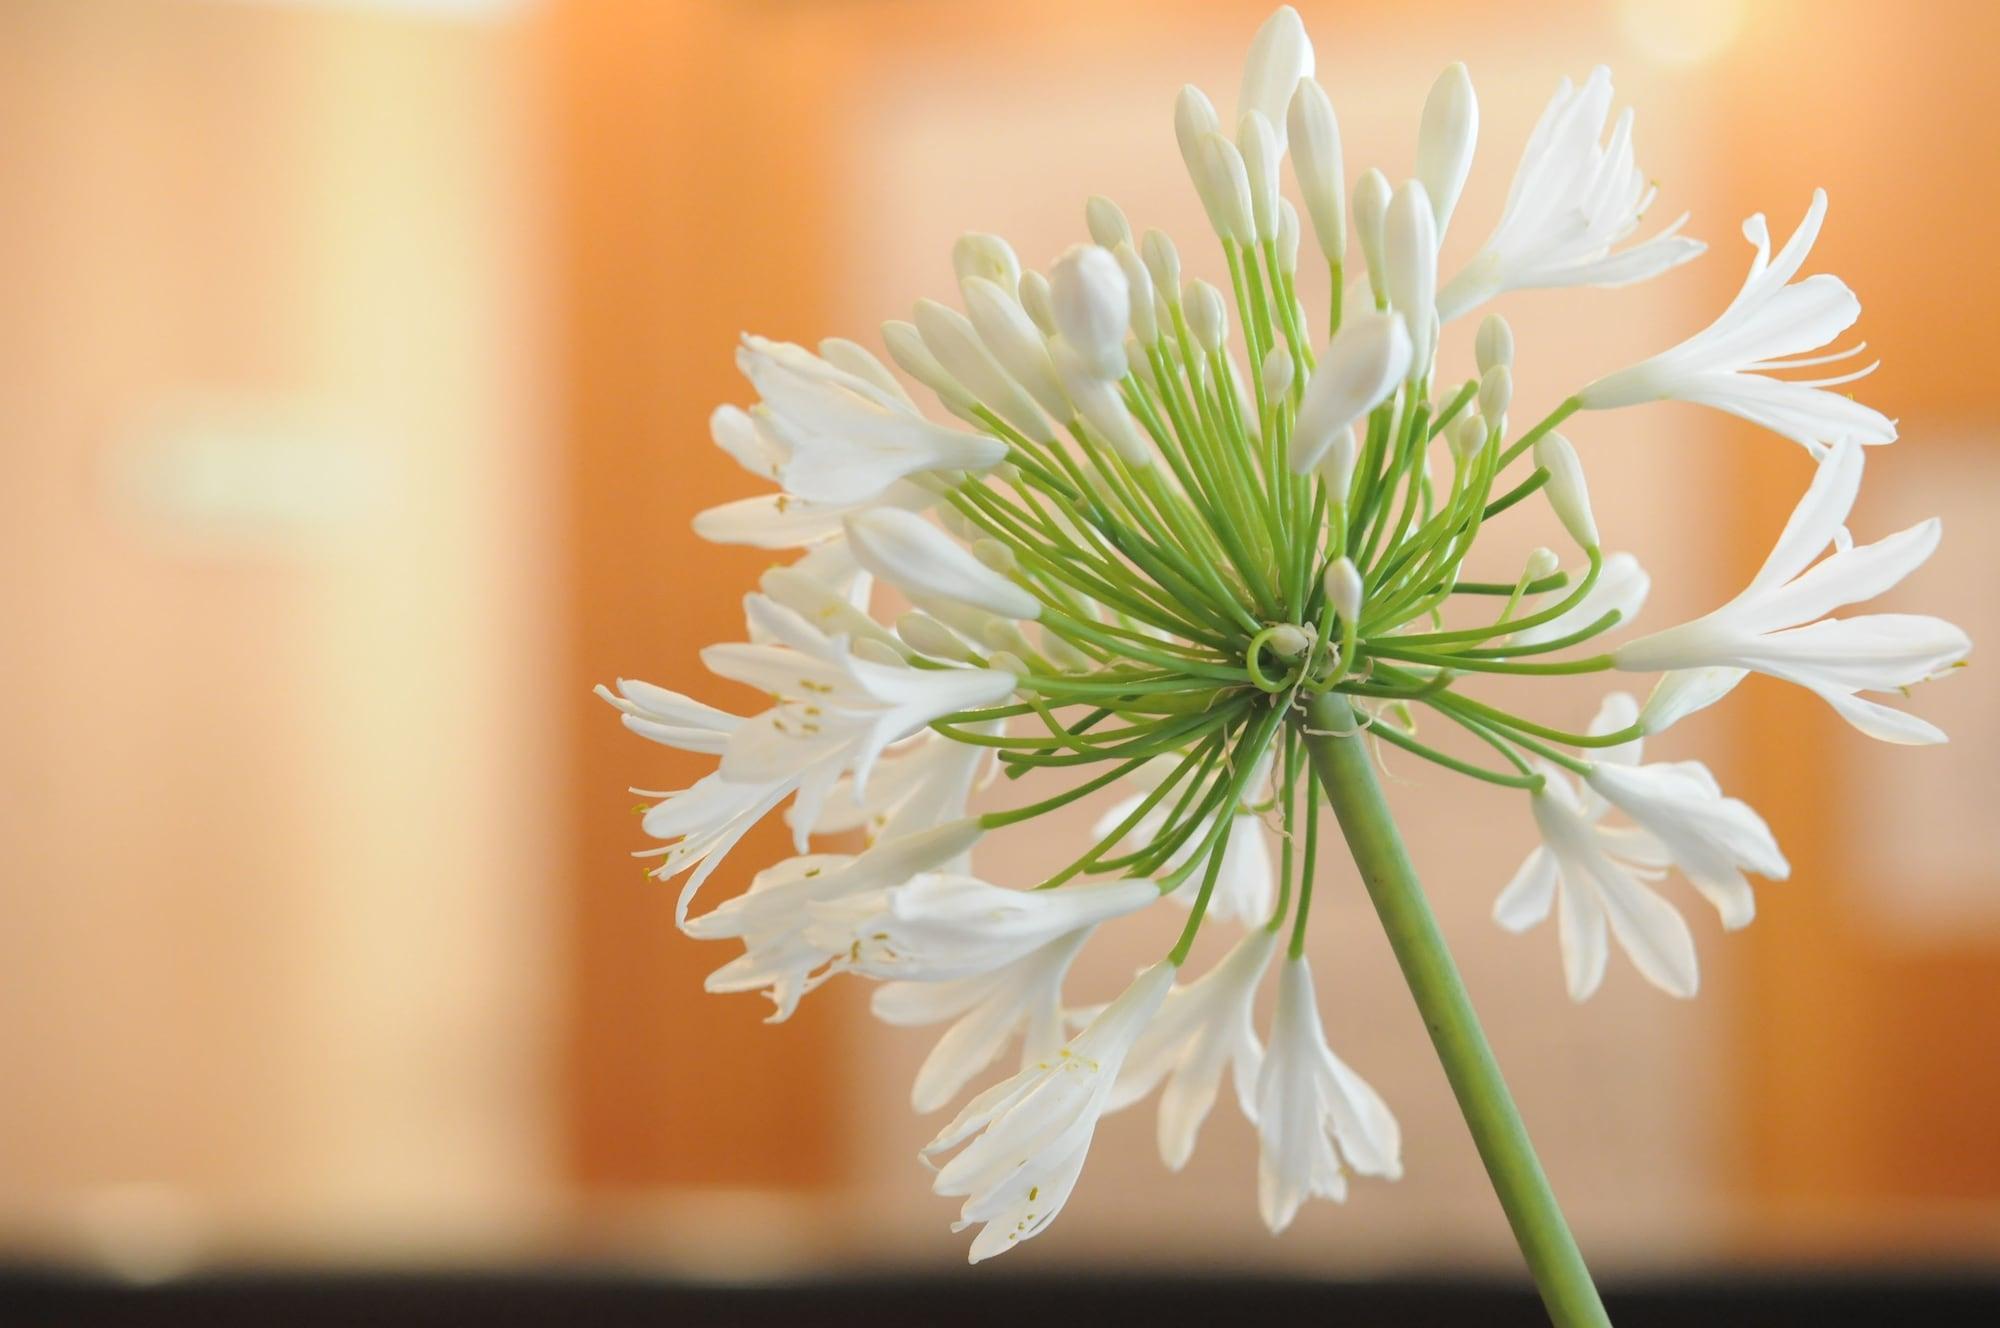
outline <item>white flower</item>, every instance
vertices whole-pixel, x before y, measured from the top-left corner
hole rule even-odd
[[[692,528],[709,542],[769,548],[786,548],[816,545],[840,536],[843,516],[875,502],[916,510],[927,508],[934,498],[910,482],[898,480],[876,496],[860,503],[808,501],[783,491],[761,494],[720,504],[696,514]],[[730,404],[718,408],[711,416],[711,434],[718,446],[758,478],[777,481],[788,451],[772,432],[767,411],[750,412]]]
[[[1061,987],[1070,965],[1094,929],[1085,926],[991,972],[944,982],[890,981],[877,988],[871,999],[871,1012],[888,1024],[920,1027],[954,1019],[921,1066],[911,1089],[913,1109],[926,1113],[940,1109],[994,1061],[1017,1032],[1023,1037],[1021,1068],[1055,1057],[1064,1040]]]
[[[842,969],[833,962],[841,950],[821,945],[811,933],[813,904],[900,885],[965,854],[983,833],[976,818],[968,818],[897,839],[880,841],[861,855],[800,855],[758,873],[748,891],[681,925],[690,936],[705,940],[738,939],[746,952],[708,975],[705,988],[716,993],[765,989],[776,1007],[768,1022],[787,1020],[803,996]]]
[[[1061,1050],[979,1095],[923,1150],[927,1157],[965,1145],[940,1168],[932,1186],[936,1194],[966,1198],[954,1230],[984,1224],[970,1249],[970,1262],[980,1262],[1042,1232],[1058,1214],[1074,1188],[1099,1118],[1130,1048],[1157,1012],[1174,978],[1174,965],[1163,961],[1144,972]]]
[[[1862,347],[1814,358],[1786,359],[1825,345],[1853,324],[1860,314],[1859,300],[1838,277],[1820,273],[1792,283],[1819,232],[1826,208],[1825,191],[1817,189],[1804,220],[1774,260],[1769,255],[1769,231],[1761,212],[1746,220],[1743,231],[1757,251],[1744,285],[1727,309],[1707,328],[1672,349],[1592,383],[1576,395],[1583,408],[1608,409],[1655,400],[1676,399],[1708,405],[1767,427],[1817,452],[1827,442],[1848,437],[1865,444],[1891,443],[1897,435],[1893,421],[1847,396],[1825,390],[1864,376],[1875,366],[1820,380],[1785,380],[1765,376],[1765,372],[1827,363],[1857,353]]]
[[[992,765],[992,748],[956,741],[929,729],[885,752],[860,795],[854,789],[852,776],[843,776],[831,791],[817,818],[805,829],[816,836],[863,829],[880,838],[894,838],[963,817],[971,792]],[[970,731],[993,737],[1005,727],[1004,719],[966,726]],[[788,811],[786,820],[798,830],[796,809]]]
[[[1344,1202],[1347,1171],[1393,1180],[1401,1176],[1399,1126],[1380,1095],[1332,1052],[1325,1039],[1307,961],[1302,957],[1288,957],[1281,966],[1277,1010],[1258,1082],[1256,1121],[1260,1140],[1259,1205],[1264,1221],[1275,1234],[1288,1226],[1305,1198],[1314,1195]]]
[[[1943,742],[1946,736],[1930,723],[1857,695],[1862,690],[1895,691],[1934,677],[1964,659],[1972,648],[1964,631],[1937,617],[1900,614],[1870,614],[1832,619],[1822,615],[1888,591],[1928,558],[1938,543],[1942,524],[1934,517],[1865,547],[1848,544],[1843,529],[1863,475],[1863,450],[1845,441],[1831,448],[1760,571],[1736,598],[1706,616],[1626,644],[1614,653],[1619,668],[1633,671],[1720,669],[1740,672],[1704,674],[1699,688],[1680,691],[1673,706],[1648,707],[1651,730],[1723,695],[1747,669],[1787,680],[1815,691],[1861,732],[1884,741],[1911,744]],[[1837,551],[1812,565],[1830,543]]]
[[[1159,886],[1147,879],[1126,879],[1077,884],[1046,890],[1017,890],[994,885],[969,875],[929,873],[881,890],[808,903],[807,940],[839,955],[838,966],[870,977],[922,981],[950,981],[989,972],[1014,962],[1058,937],[1140,909],[1160,898]]]
[[[1764,820],[1744,802],[1723,796],[1712,774],[1702,763],[1693,761],[1630,766],[1600,760],[1586,778],[1587,787],[1654,836],[1677,869],[1715,906],[1726,929],[1746,926],[1755,916],[1754,894],[1743,872],[1747,869],[1774,881],[1787,878],[1790,868]],[[1611,721],[1621,727],[1631,725],[1638,711],[1628,695],[1614,696],[1620,704]],[[1638,744],[1631,745],[1635,761]]]
[[[1194,982],[1173,988],[1157,1016],[1133,1047],[1105,1109],[1114,1111],[1141,1100],[1166,1079],[1158,1116],[1157,1141],[1163,1162],[1172,1170],[1179,1171],[1191,1156],[1199,1131],[1215,1101],[1225,1066],[1230,1069],[1238,1102],[1247,1118],[1256,1120],[1256,1084],[1264,1053],[1252,1023],[1255,994],[1280,935],[1266,927],[1255,927],[1212,969]]]
[[[931,470],[984,469],[1004,460],[1008,446],[998,439],[936,425],[916,414],[907,401],[796,346],[746,336],[736,360],[762,398],[768,436],[784,454],[776,476],[792,496],[821,503],[858,503],[878,497],[899,479]]]
[[[1677,234],[1687,218],[1683,216],[1651,238],[1614,254],[1611,250],[1634,231],[1656,192],[1634,160],[1631,110],[1620,114],[1608,144],[1599,144],[1613,95],[1609,71],[1600,65],[1578,90],[1565,78],[1529,138],[1498,224],[1482,249],[1439,293],[1439,317],[1446,321],[1459,317],[1492,297],[1510,290],[1585,285],[1617,288],[1647,279],[1699,256],[1706,244]]]
[[[1403,316],[1398,312],[1365,310],[1348,318],[1330,341],[1317,368],[1305,386],[1292,435],[1289,457],[1293,472],[1303,474],[1314,467],[1343,432],[1390,397],[1410,372],[1414,346]]]
[[[1232,811],[1223,858],[1207,909],[1208,916],[1255,925],[1267,920],[1272,904],[1274,870],[1262,817],[1248,805],[1268,797],[1268,759],[1262,770],[1253,772],[1245,798]],[[1163,798],[1120,841],[1126,851],[1138,851],[1150,846],[1166,827],[1174,797]],[[1212,817],[1200,824],[1158,869],[1164,876],[1185,864],[1207,841],[1215,825]],[[1129,817],[1145,799],[1143,794],[1119,801],[1101,817],[1092,831],[1098,839],[1108,835]],[[1178,764],[1170,758],[1161,758],[1140,767],[1126,778],[1143,789],[1153,790]],[[1184,907],[1191,906],[1197,891],[1188,884],[1167,896]]]
[[[1545,623],[1521,629],[1511,637],[1512,645],[1525,646],[1557,639],[1583,629],[1613,610],[1620,612],[1620,623],[1629,623],[1638,614],[1650,590],[1650,578],[1630,552],[1616,552],[1606,557],[1597,581],[1575,606]],[[1522,616],[1528,616],[1562,601],[1571,592],[1564,587],[1538,595],[1528,602]]]

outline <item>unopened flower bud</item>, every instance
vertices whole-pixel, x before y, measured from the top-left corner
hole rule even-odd
[[[1162,301],[1171,306],[1178,300],[1181,287],[1181,266],[1177,249],[1170,237],[1158,229],[1149,229],[1143,237],[1140,249],[1154,286]]]
[[[1040,616],[1041,603],[1035,596],[990,568],[937,527],[916,514],[899,508],[881,507],[847,515],[843,522],[855,560],[865,569],[916,598],[935,597],[982,608],[1007,617],[1033,619]]]
[[[1524,572],[1525,579],[1530,582],[1540,581],[1555,574],[1560,568],[1559,559],[1553,551],[1545,547],[1538,547],[1530,553],[1526,561]]]
[[[1367,310],[1346,321],[1335,335],[1306,385],[1293,430],[1289,460],[1295,474],[1310,470],[1338,433],[1385,401],[1404,379],[1412,358],[1412,345],[1400,313]]]
[[[1437,254],[1437,227],[1426,189],[1420,180],[1408,180],[1393,193],[1384,221],[1383,258],[1390,305],[1405,316],[1414,353],[1409,372],[1412,379],[1422,379],[1428,371],[1437,328],[1435,297]]]
[[[1245,168],[1254,238],[1259,242],[1276,239],[1279,196],[1279,147],[1277,134],[1272,125],[1261,113],[1253,110],[1244,113],[1239,124],[1236,143]]]
[[[961,283],[972,277],[978,277],[993,281],[1011,294],[1018,288],[1021,272],[1021,267],[1015,252],[1005,239],[997,235],[968,232],[954,243],[952,258],[955,273]]]
[[[1571,537],[1585,550],[1599,548],[1599,538],[1580,461],[1571,443],[1559,433],[1550,432],[1537,441],[1533,455],[1537,466],[1548,471],[1549,479],[1545,487],[1549,503]]]
[[[1350,557],[1343,556],[1328,567],[1324,580],[1324,586],[1330,602],[1339,618],[1345,623],[1353,624],[1359,621],[1364,595],[1364,585],[1361,575]]]
[[[1345,183],[1341,141],[1333,106],[1322,86],[1310,77],[1299,81],[1288,109],[1289,145],[1295,175],[1322,254],[1332,263],[1341,263],[1347,246],[1343,195]]]
[[[1176,138],[1182,157],[1190,172],[1194,171],[1198,145],[1204,135],[1219,131],[1221,123],[1211,101],[1198,87],[1189,84],[1183,86],[1176,97],[1174,120]]]
[[[1018,622],[1010,619],[994,618],[986,622],[982,635],[984,643],[991,654],[1015,658],[1025,658],[1036,653],[1033,646]]]
[[[1149,347],[1158,341],[1160,332],[1156,314],[1156,301],[1151,274],[1128,240],[1120,242],[1113,251],[1127,282],[1129,294],[1129,314],[1131,330],[1141,346]]]
[[[1453,455],[1461,464],[1466,463],[1476,456],[1485,445],[1489,435],[1488,425],[1475,408],[1465,412],[1447,428],[1447,441]]]
[[[1020,304],[996,283],[976,276],[963,282],[962,291],[973,328],[991,356],[1053,419],[1066,420],[1073,413],[1055,378],[1044,337]]]
[[[1430,90],[1422,113],[1417,154],[1417,177],[1423,182],[1433,213],[1436,235],[1443,236],[1454,211],[1473,157],[1478,131],[1478,105],[1467,67],[1461,62],[1446,68]]]
[[[974,541],[971,546],[972,553],[986,566],[1003,575],[1010,575],[1018,570],[1018,557],[1012,547],[1001,541],[986,536]]]
[[[1129,243],[1132,238],[1130,227],[1122,211],[1115,202],[1106,197],[1099,195],[1090,197],[1086,205],[1086,224],[1093,241],[1103,248],[1114,249],[1121,243]]]
[[[1096,376],[1112,380],[1123,378],[1127,369],[1124,344],[1130,318],[1130,289],[1124,272],[1110,250],[1094,245],[1077,245],[1068,250],[1051,268],[1050,283],[1053,312],[1058,331]]]
[[[1223,240],[1249,245],[1255,238],[1250,183],[1243,157],[1237,146],[1219,132],[1208,132],[1196,142],[1194,161],[1190,165],[1191,176],[1214,231]]]
[[[1069,398],[1096,434],[1109,443],[1128,465],[1149,465],[1153,461],[1151,448],[1114,383],[1096,375],[1063,337],[1051,343],[1051,355],[1059,380]]]
[[[872,352],[852,340],[835,337],[821,339],[817,348],[822,358],[836,367],[868,382],[893,398],[908,405],[915,406],[903,386]]]
[[[1046,416],[986,350],[970,321],[956,310],[933,300],[920,299],[915,306],[914,321],[926,347],[949,374],[986,406],[1031,439],[1044,444],[1054,443],[1056,436]]]
[[[1022,659],[1010,652],[995,652],[987,657],[987,668],[1013,674],[1017,679],[1027,676],[1031,671]]]
[[[1351,425],[1336,432],[1331,444],[1313,468],[1326,484],[1330,501],[1343,504],[1350,494],[1358,456],[1357,438]]]
[[[1277,658],[1290,661],[1300,658],[1312,645],[1313,637],[1299,626],[1291,624],[1279,624],[1265,640],[1265,647]]]
[[[1274,346],[1263,362],[1261,373],[1266,396],[1272,398],[1282,397],[1289,389],[1293,379],[1295,366],[1290,348],[1284,346]]]
[[[1477,394],[1478,406],[1481,414],[1489,420],[1499,420],[1505,415],[1511,403],[1513,387],[1511,371],[1507,365],[1496,365],[1483,371]]]
[[[974,653],[958,636],[930,615],[920,610],[912,610],[902,615],[897,621],[896,630],[899,637],[914,650],[926,657],[957,662],[970,662]]]
[[[863,637],[852,641],[850,652],[857,658],[873,663],[893,667],[905,666],[908,662],[893,645],[872,637]]]
[[[1276,245],[1280,271],[1288,275],[1296,275],[1300,240],[1300,226],[1297,213],[1290,201],[1281,197],[1278,201],[1278,223]]]
[[[1057,667],[1067,671],[1086,671],[1096,667],[1096,661],[1044,624],[1038,630],[1042,654]]]
[[[1355,184],[1352,201],[1355,233],[1361,248],[1371,288],[1379,305],[1388,301],[1384,256],[1384,227],[1392,190],[1385,176],[1378,169],[1370,168]]]
[[[1183,291],[1183,303],[1189,328],[1195,340],[1203,351],[1212,353],[1222,348],[1227,336],[1227,311],[1222,295],[1216,287],[1204,281],[1197,279],[1188,283]]]
[[[1041,273],[1032,269],[1023,272],[1020,283],[1019,298],[1023,309],[1044,337],[1057,336],[1058,328],[1054,318],[1052,298],[1048,279]]]
[[[1280,6],[1259,28],[1248,50],[1237,105],[1238,117],[1254,111],[1263,115],[1277,130],[1277,146],[1281,154],[1285,147],[1284,115],[1298,81],[1312,74],[1315,67],[1313,48],[1298,12],[1289,5]]]
[[[897,365],[936,394],[947,408],[964,418],[971,418],[975,399],[939,362],[927,347],[915,324],[891,319],[881,326],[884,344]]]
[[[1511,367],[1514,361],[1514,338],[1510,326],[1504,318],[1497,314],[1488,314],[1481,322],[1475,337],[1475,353],[1477,365],[1483,373],[1497,366]]]

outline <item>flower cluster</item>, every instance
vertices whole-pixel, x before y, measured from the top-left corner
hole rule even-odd
[[[714,772],[644,810],[661,880],[686,875],[676,916],[691,936],[741,943],[708,986],[767,993],[782,1020],[812,988],[843,972],[876,980],[873,1010],[891,1024],[944,1026],[911,1095],[919,1111],[944,1109],[1019,1041],[1018,1069],[970,1098],[924,1150],[984,1259],[1043,1231],[1071,1194],[1101,1115],[1159,1092],[1159,1148],[1169,1167],[1184,1164],[1227,1076],[1261,1140],[1259,1206],[1274,1232],[1312,1195],[1343,1199],[1349,1175],[1395,1179],[1401,1166],[1398,1124],[1379,1095],[1329,1049],[1304,951],[1325,788],[1307,753],[1315,719],[1336,712],[1375,741],[1524,797],[1543,841],[1496,899],[1495,920],[1519,931],[1555,912],[1567,989],[1581,1001],[1599,986],[1613,939],[1648,981],[1684,997],[1698,985],[1691,932],[1658,883],[1677,870],[1733,929],[1755,912],[1748,874],[1782,879],[1788,865],[1764,822],[1694,761],[1643,761],[1641,744],[1756,671],[1813,689],[1862,733],[1901,744],[1942,741],[1930,724],[1861,694],[1898,692],[1962,663],[1970,642],[1946,621],[1899,614],[1830,615],[1894,586],[1936,547],[1936,520],[1860,547],[1845,532],[1869,445],[1893,441],[1893,422],[1819,380],[1790,377],[1858,318],[1858,301],[1836,276],[1799,276],[1826,212],[1822,195],[1775,257],[1761,215],[1743,226],[1754,252],[1741,292],[1709,327],[1644,362],[1589,383],[1524,432],[1510,429],[1515,338],[1497,314],[1477,325],[1475,375],[1449,380],[1439,365],[1440,327],[1515,289],[1641,282],[1702,253],[1676,223],[1631,242],[1653,195],[1605,70],[1559,87],[1526,143],[1502,215],[1470,264],[1441,282],[1437,257],[1474,155],[1478,101],[1463,65],[1444,71],[1423,109],[1414,177],[1346,176],[1337,121],[1298,15],[1285,7],[1257,33],[1230,118],[1193,86],[1179,93],[1174,130],[1228,270],[1228,290],[1184,276],[1175,242],[1096,197],[1085,210],[1090,240],[1033,271],[998,236],[967,234],[952,250],[962,308],[927,300],[882,331],[892,368],[847,339],[807,348],[745,336],[737,360],[758,401],[714,412],[714,442],[775,491],[702,512],[695,525],[710,540],[798,552],[745,598],[746,640],[705,650],[709,671],[771,696],[769,709],[740,716],[644,682],[599,690],[641,737],[718,758]],[[1650,582],[1631,554],[1604,552],[1577,449],[1555,428],[1574,415],[1670,398],[1702,403],[1763,425],[1809,449],[1817,472],[1768,561],[1741,594],[1703,618],[1603,649],[1594,642],[1638,612]],[[1094,929],[1166,897],[1186,907],[1178,943],[1097,1011],[1065,1006],[1065,974]],[[996,884],[974,874],[977,843],[1120,782],[1128,789],[1069,863],[1040,882]],[[1615,692],[1586,733],[1565,732],[1472,695],[1490,674],[1568,679],[1609,671],[1662,675],[1645,703]],[[1577,550],[1570,564],[1539,548],[1510,582],[1459,575],[1484,527],[1530,497],[1549,503]],[[697,913],[698,891],[748,829],[784,804],[798,855],[759,871],[745,892]],[[1073,772],[1059,793],[999,810],[971,811],[974,789],[1031,772]],[[1330,275],[1330,308],[1316,330],[1297,281],[1308,238]],[[1205,974],[1182,974],[1198,930],[1239,923],[1243,937]],[[1475,760],[1418,737],[1419,713],[1470,737]],[[1260,1042],[1254,999],[1275,964],[1276,1014]],[[1300,206],[1280,187],[1288,156]]]

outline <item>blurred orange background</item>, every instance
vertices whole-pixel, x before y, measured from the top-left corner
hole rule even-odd
[[[202,1260],[507,1262],[579,1255],[711,1275],[862,1263],[944,1266],[963,1256],[913,1154],[933,1130],[905,1102],[923,1036],[871,1025],[860,992],[833,985],[775,1028],[757,998],[705,996],[701,976],[724,959],[672,930],[671,890],[641,879],[629,787],[678,787],[703,766],[627,735],[588,688],[625,674],[696,688],[698,647],[733,636],[764,553],[698,545],[688,518],[752,486],[706,439],[710,408],[748,395],[730,363],[735,334],[857,337],[951,286],[950,243],[964,229],[1000,231],[1038,267],[1080,237],[1091,192],[1176,235],[1195,275],[1217,266],[1172,140],[1171,98],[1189,80],[1226,99],[1265,3],[935,5],[868,0],[257,3],[216,0],[7,0],[0,4],[0,530],[6,677],[0,811],[0,1238],[8,1251],[156,1276]],[[1737,936],[1698,916],[1705,992],[1676,1004],[1616,965],[1597,1000],[1568,1003],[1549,935],[1505,936],[1486,915],[1533,833],[1513,801],[1391,761],[1392,798],[1582,1244],[1605,1269],[2000,1257],[2000,817],[2000,712],[1976,666],[1913,703],[1954,735],[1942,750],[1873,746],[1804,695],[1752,683],[1659,744],[1672,757],[1700,756],[1770,820],[1796,869]],[[1559,78],[1610,63],[1666,218],[1690,208],[1706,257],[1633,291],[1533,294],[1503,303],[1522,340],[1519,419],[1706,322],[1742,280],[1750,211],[1787,234],[1820,184],[1833,206],[1812,266],[1848,279],[1883,367],[1862,391],[1901,423],[1902,441],[1872,456],[1858,539],[1942,513],[1944,551],[1893,598],[1998,633],[1992,320],[2000,287],[1983,220],[1999,206],[1998,9],[1979,0],[1547,0],[1537,5],[1300,3],[1343,124],[1349,168],[1409,173],[1421,100],[1437,68],[1464,58],[1482,97],[1482,145],[1444,266],[1484,238],[1529,127]],[[1139,1112],[1108,1124],[1060,1231],[1026,1259],[1337,1271],[1513,1267],[1507,1233],[1352,874],[1332,864],[1314,950],[1333,1039],[1404,1121],[1407,1179],[1310,1212],[1275,1243],[1255,1220],[1251,1133],[1219,1112],[1186,1174],[1165,1175]],[[1654,624],[1719,604],[1760,559],[1808,476],[1800,451],[1710,412],[1658,406],[1576,422],[1601,521],[1655,573]],[[720,896],[781,850],[775,823],[750,838],[709,889]],[[1101,987],[1150,952],[1134,937],[1079,974]],[[981,866],[995,880],[1027,878],[1037,849],[999,845]],[[1554,529],[1525,514],[1501,565]],[[1469,364],[1470,328],[1451,328],[1445,363]]]

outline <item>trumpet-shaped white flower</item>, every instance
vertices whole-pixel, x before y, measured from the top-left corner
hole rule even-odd
[[[1059,937],[1138,910],[1160,898],[1159,887],[1151,880],[1127,879],[1069,885],[1047,890],[1017,890],[997,886],[967,875],[932,873],[877,891],[808,903],[807,940],[840,956],[840,967],[874,978],[943,982],[985,973],[1014,962]]]
[[[763,399],[769,437],[784,454],[776,475],[789,494],[809,501],[835,504],[864,502],[880,496],[898,480],[933,470],[984,469],[1004,460],[1008,446],[999,439],[938,426],[917,414],[905,400],[796,346],[747,336],[737,354],[738,365]]]
[[[1865,547],[1846,543],[1843,527],[1858,492],[1863,469],[1863,450],[1850,440],[1832,447],[1760,571],[1736,598],[1704,617],[1628,643],[1614,653],[1619,668],[1638,671],[1714,669],[1733,671],[1703,674],[1699,686],[1679,691],[1675,705],[1657,707],[1648,718],[1653,730],[1719,697],[1751,670],[1803,685],[1821,696],[1858,730],[1884,741],[1906,744],[1942,743],[1946,736],[1930,723],[1857,695],[1863,690],[1894,691],[1939,675],[1967,657],[1971,643],[1962,630],[1938,617],[1874,613],[1839,619],[1823,615],[1889,590],[1928,558],[1938,543],[1942,524],[1934,517]],[[1813,564],[1830,543],[1836,551]]]
[[[1804,220],[1775,258],[1770,257],[1770,236],[1763,213],[1750,216],[1742,229],[1756,251],[1746,282],[1728,308],[1706,329],[1673,348],[1594,382],[1575,395],[1585,409],[1608,409],[1657,400],[1676,399],[1708,405],[1773,430],[1817,452],[1829,441],[1848,438],[1867,444],[1889,443],[1897,436],[1889,418],[1847,396],[1826,390],[1865,376],[1874,366],[1818,380],[1787,380],[1766,376],[1772,371],[1823,364],[1855,354],[1863,347],[1819,357],[1790,359],[1826,345],[1855,322],[1861,305],[1844,281],[1825,273],[1792,282],[1817,237],[1827,207],[1824,190],[1816,190]]]
[[[942,1108],[993,1061],[1017,1034],[1022,1038],[1021,1069],[1055,1057],[1065,1040],[1061,987],[1073,960],[1095,929],[1086,926],[1049,942],[1025,956],[988,973],[942,982],[890,981],[874,991],[870,1008],[877,1018],[896,1026],[921,1026],[954,1021],[934,1046],[912,1083],[911,1100],[914,1109],[925,1114]]]
[[[1191,1156],[1201,1127],[1212,1109],[1226,1067],[1231,1073],[1239,1105],[1248,1119],[1256,1120],[1256,1086],[1264,1052],[1252,1024],[1254,996],[1279,940],[1278,932],[1256,926],[1216,966],[1197,980],[1172,989],[1155,1019],[1133,1047],[1106,1108],[1113,1111],[1140,1101],[1166,1080],[1159,1107],[1157,1141],[1163,1162],[1172,1170],[1179,1171]]]
[[[940,1195],[966,1198],[954,1230],[981,1224],[968,1256],[975,1264],[1043,1232],[1065,1205],[1079,1175],[1099,1119],[1129,1051],[1158,1010],[1174,980],[1174,964],[1163,961],[1144,972],[1063,1048],[975,1097],[923,1150],[928,1157],[960,1148],[937,1172],[932,1189]]]
[[[1698,761],[1641,765],[1598,761],[1585,781],[1589,789],[1654,836],[1676,868],[1715,906],[1726,929],[1737,929],[1749,923],[1755,915],[1755,896],[1744,874],[1746,869],[1772,880],[1787,879],[1790,868],[1765,822],[1745,802],[1724,796],[1710,771]],[[1612,722],[1627,727],[1637,718],[1637,706],[1628,695],[1620,693]]]
[[[1258,771],[1249,781],[1247,798],[1232,811],[1221,863],[1208,906],[1208,914],[1220,920],[1236,919],[1252,926],[1267,919],[1272,903],[1274,869],[1262,817],[1249,806],[1269,796],[1267,773]],[[1123,851],[1137,851],[1151,846],[1168,823],[1171,799],[1161,799],[1120,841]],[[1158,869],[1166,876],[1185,864],[1205,844],[1215,825],[1212,818],[1203,822]],[[1139,794],[1116,803],[1098,821],[1092,833],[1102,839],[1138,810],[1146,795]],[[1174,771],[1175,762],[1163,758],[1139,767],[1127,779],[1150,791]],[[1196,892],[1191,886],[1174,890],[1168,897],[1184,907],[1191,906]]]
[[[698,513],[692,524],[697,534],[711,542],[769,548],[810,547],[840,536],[843,517],[871,503],[884,503],[919,511],[932,503],[931,494],[901,479],[864,503],[809,501],[781,491],[726,502]],[[757,477],[777,481],[788,452],[766,421],[736,406],[720,406],[711,417],[711,433],[717,445]]]
[[[1269,1047],[1258,1078],[1256,1120],[1260,1142],[1258,1184],[1260,1213],[1274,1234],[1288,1226],[1307,1196],[1345,1201],[1348,1172],[1391,1180],[1401,1178],[1400,1126],[1379,1094],[1332,1052],[1325,1039],[1308,964],[1302,956],[1290,956],[1281,964],[1277,1007]]]
[[[1685,214],[1651,238],[1614,253],[1613,249],[1634,232],[1657,192],[1634,160],[1631,110],[1621,113],[1606,144],[1600,142],[1613,97],[1609,71],[1600,65],[1579,90],[1564,78],[1528,140],[1500,219],[1481,251],[1439,292],[1439,318],[1454,320],[1495,296],[1511,290],[1584,285],[1620,288],[1655,276],[1702,254],[1706,244],[1679,234]]]
[[[803,828],[812,835],[827,835],[863,829],[881,839],[892,839],[963,817],[972,791],[992,767],[992,749],[970,743],[956,742],[935,731],[926,731],[884,753],[867,783],[865,793],[856,793],[852,775],[843,776],[831,791],[815,821]],[[997,736],[1005,721],[990,721],[966,726],[982,736]],[[785,817],[798,830],[796,808]],[[963,871],[965,866],[946,866],[946,870]]]

